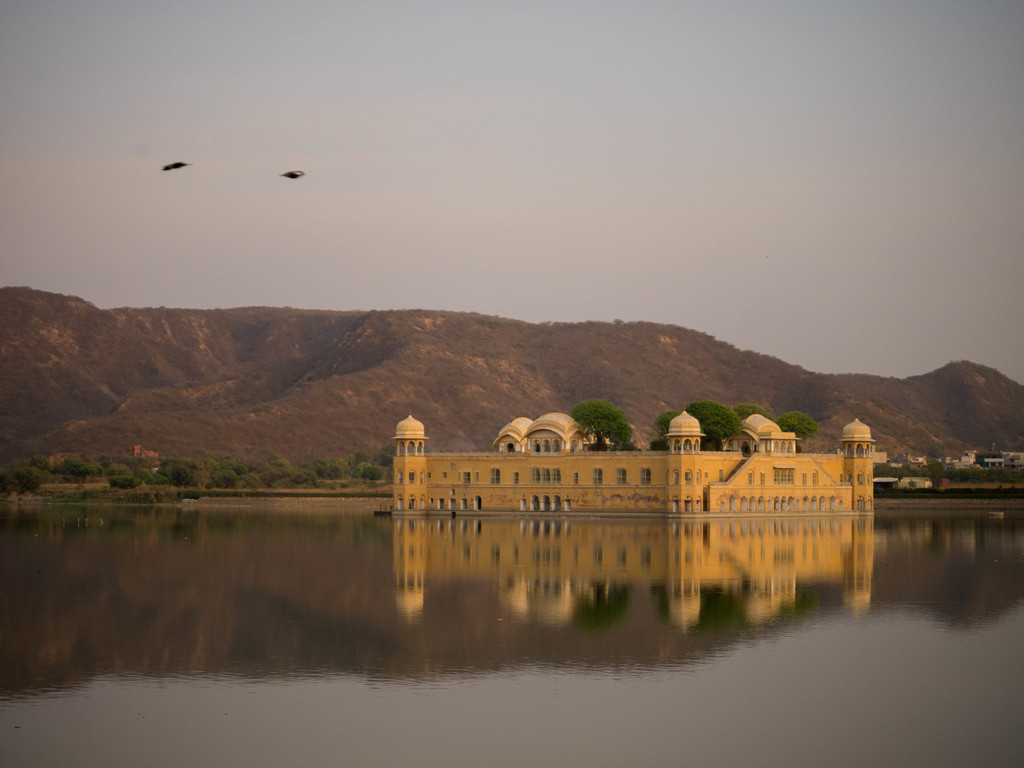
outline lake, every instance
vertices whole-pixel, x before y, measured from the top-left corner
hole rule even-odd
[[[780,516],[631,521],[496,518],[394,519],[369,515],[167,508],[0,506],[0,766],[344,765],[503,766],[542,765],[1020,765],[1024,690],[1024,516],[933,512],[930,517]]]

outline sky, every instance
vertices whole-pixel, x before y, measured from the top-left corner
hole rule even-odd
[[[623,319],[681,325],[821,373],[855,372],[902,377],[925,373],[954,360],[972,360],[1024,382],[1024,7],[1020,0],[865,0],[858,2],[626,2],[251,0],[0,0],[0,282],[79,296],[99,307],[221,308],[258,305],[334,310],[429,309],[476,312],[537,322]],[[178,171],[159,170],[174,160],[193,164]],[[295,181],[279,176],[293,169],[307,174]]]

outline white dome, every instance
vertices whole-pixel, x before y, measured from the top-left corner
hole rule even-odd
[[[870,428],[855,418],[854,421],[848,424],[842,429],[842,441],[859,441],[863,442],[872,441]]]
[[[760,414],[750,414],[742,423],[749,428],[756,434],[760,436],[769,436],[781,434],[783,432],[777,423]]]
[[[397,424],[395,439],[422,438],[426,435],[423,423],[414,418],[410,415],[406,418]]]
[[[698,437],[703,436],[700,425],[699,420],[695,417],[689,414],[685,410],[672,419],[669,425],[667,435],[673,437]]]

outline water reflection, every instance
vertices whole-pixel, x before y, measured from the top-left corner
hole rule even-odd
[[[1024,526],[1013,520],[880,521],[858,516],[631,522],[487,519],[403,520],[358,516],[234,513],[92,507],[0,512],[0,698],[77,687],[102,676],[311,677],[350,674],[365,679],[424,679],[534,665],[581,668],[654,667],[692,663],[779,628],[840,612],[851,619],[883,609],[922,611],[957,628],[1003,616],[1024,594]]]
[[[650,587],[653,607],[665,622],[685,631],[730,625],[744,627],[807,611],[817,600],[807,591],[813,586],[836,585],[842,588],[843,602],[856,613],[870,604],[873,555],[873,517],[848,515],[813,518],[744,517],[728,519],[714,518],[680,521],[609,522],[581,520],[465,520],[404,519],[395,521],[394,554],[397,606],[410,622],[423,614],[428,585],[447,579],[485,580],[495,584],[503,601],[517,617],[552,624],[604,629],[625,618],[635,586]]]

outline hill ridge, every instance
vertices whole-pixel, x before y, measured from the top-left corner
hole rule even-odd
[[[643,321],[533,323],[476,313],[433,310],[313,310],[267,307],[203,310],[159,308],[100,309],[82,298],[21,287],[0,288],[0,461],[41,452],[118,456],[137,443],[166,455],[229,455],[255,461],[274,454],[297,460],[387,445],[397,421],[412,412],[425,423],[434,449],[487,449],[498,429],[513,418],[569,409],[578,401],[597,396],[619,404],[643,438],[659,412],[705,398],[728,404],[755,401],[777,415],[789,410],[803,410],[818,420],[822,431],[814,447],[827,450],[837,444],[841,427],[857,416],[871,427],[880,449],[953,454],[964,448],[1024,448],[1024,388],[993,368],[956,360],[928,373],[902,379],[854,373],[823,374],[718,340],[703,331]]]

